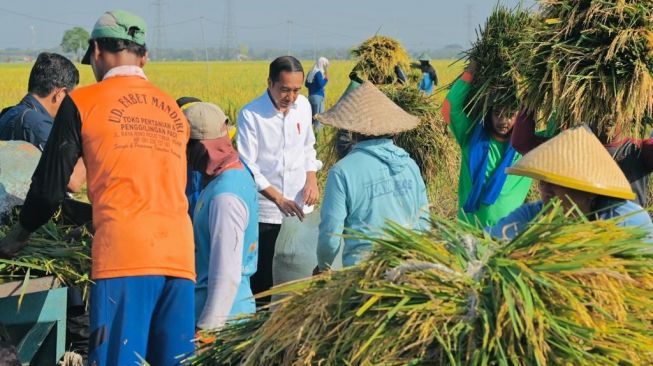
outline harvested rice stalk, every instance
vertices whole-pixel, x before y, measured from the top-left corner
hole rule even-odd
[[[86,298],[88,287],[91,283],[90,274],[91,265],[90,248],[92,236],[86,229],[58,224],[56,217],[44,225],[31,235],[28,244],[11,259],[0,259],[0,283],[25,279],[28,275],[31,278],[53,275],[67,286],[77,286],[81,287]],[[8,224],[0,227],[0,237],[4,237],[10,230],[13,222],[18,220],[17,210],[9,220]]]
[[[429,202],[433,203],[434,213],[445,216],[455,217],[457,206],[455,190],[460,162],[460,156],[456,145],[439,111],[440,107],[432,96],[428,96],[416,87],[410,86],[385,85],[379,89],[405,111],[420,118],[420,123],[416,129],[395,136],[394,140],[396,144],[406,150],[419,166],[427,186],[429,197]]]
[[[460,159],[457,146],[439,112],[440,106],[433,96],[428,96],[413,85],[380,85],[381,91],[406,112],[420,118],[421,122],[416,129],[395,136],[394,140],[396,144],[406,150],[419,166],[427,187],[429,200],[432,204],[432,211],[437,214],[449,217],[455,217],[457,211],[456,190]],[[337,137],[334,129],[326,125],[322,132],[318,137],[318,151],[320,159],[324,164],[323,170],[326,171],[337,162],[336,141]]]
[[[389,37],[381,36],[374,36],[365,41],[351,52],[356,59],[356,64],[354,68],[362,78],[368,80],[376,85],[389,84],[396,83],[397,79],[394,69],[399,64],[405,72],[409,70],[410,58],[408,54],[398,41]]]
[[[202,348],[192,363],[198,365],[471,365],[498,364],[531,365],[564,364],[584,365],[650,364],[653,360],[653,254],[640,229],[619,227],[616,220],[591,222],[566,218],[559,202],[512,242],[504,243],[494,241],[471,226],[434,218],[431,231],[418,233],[390,223],[382,235],[368,239],[375,244],[372,256],[360,265],[271,289],[271,293],[288,295],[270,312],[262,312],[215,333],[216,341]]]
[[[516,111],[519,107],[519,102],[517,96],[517,87],[518,75],[515,68],[517,47],[528,38],[529,34],[526,30],[533,21],[531,14],[519,7],[513,10],[498,5],[487,19],[484,27],[477,31],[477,39],[470,50],[465,53],[465,58],[476,62],[478,66],[472,85],[473,92],[469,95],[466,104],[466,113],[476,120],[482,119],[492,106],[501,110]]]
[[[523,63],[519,68],[523,78],[520,94],[525,106],[532,111],[539,111],[545,118],[554,115],[559,128],[567,128],[583,123],[589,124],[597,134],[612,137],[621,132],[637,135],[641,132],[641,125],[646,117],[653,115],[653,0],[540,0],[541,13],[538,21],[530,32],[534,34],[532,41],[523,43],[519,53]]]

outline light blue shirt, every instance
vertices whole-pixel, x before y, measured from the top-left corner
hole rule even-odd
[[[341,235],[350,233],[377,234],[388,220],[413,228],[426,228],[429,215],[425,183],[416,164],[406,151],[397,146],[389,139],[373,139],[357,143],[351,152],[332,167],[328,174],[321,214],[317,252],[318,266],[323,269],[331,265],[341,245]],[[371,247],[369,242],[353,238],[344,238],[343,266],[354,266],[368,253]]]
[[[193,225],[195,244],[195,268],[197,275],[195,294],[195,312],[197,327],[204,329],[220,328],[225,322],[244,314],[251,314],[255,312],[255,305],[250,285],[250,277],[256,272],[258,256],[258,199],[254,181],[248,170],[244,167],[226,170],[212,180],[201,193],[195,206]]]
[[[639,205],[631,201],[610,200],[603,206],[608,207],[600,212],[599,219],[604,220],[625,216],[617,225],[625,227],[637,227],[648,232],[649,241],[653,242],[653,223],[648,213]],[[539,213],[543,206],[542,201],[537,201],[524,204],[499,221],[498,223],[491,227],[486,227],[485,231],[489,233],[493,238],[511,240],[524,230],[527,226]]]
[[[542,210],[543,204],[542,200],[523,204],[513,211],[507,216],[499,220],[494,226],[486,227],[485,231],[489,233],[493,237],[499,239],[512,239],[522,232],[526,227],[537,215]]]

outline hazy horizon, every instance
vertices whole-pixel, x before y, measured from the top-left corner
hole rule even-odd
[[[142,16],[148,24],[148,47],[180,49],[245,45],[250,48],[265,49],[315,49],[350,47],[377,33],[397,38],[407,48],[415,50],[440,48],[454,43],[466,47],[475,36],[475,30],[486,20],[496,2],[484,0],[465,0],[458,2],[440,0],[426,1],[408,0],[401,3],[401,8],[389,0],[365,1],[332,0],[327,3],[312,1],[298,3],[290,0],[265,1],[259,0],[230,0],[231,11],[227,12],[228,0],[206,0],[184,1],[162,0],[137,1],[113,0],[110,7],[97,1],[70,0],[59,2],[25,0],[20,2],[0,4],[0,49],[14,48],[35,50],[52,48],[58,46],[65,30],[78,25],[90,31],[97,18],[105,11],[113,9],[125,9]],[[499,3],[512,7],[518,4],[520,0],[504,0]],[[524,6],[531,6],[535,0],[524,1]]]

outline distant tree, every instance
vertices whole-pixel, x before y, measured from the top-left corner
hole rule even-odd
[[[75,27],[67,30],[64,34],[61,42],[61,46],[64,52],[74,54],[79,62],[82,56],[82,52],[86,50],[90,36],[88,32],[83,28],[79,27]]]

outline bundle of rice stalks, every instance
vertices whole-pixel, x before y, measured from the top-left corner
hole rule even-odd
[[[427,186],[429,200],[432,204],[432,212],[447,217],[455,217],[457,210],[456,191],[460,159],[457,146],[442,118],[439,104],[433,96],[428,96],[413,85],[398,85],[383,85],[379,87],[384,94],[406,112],[420,118],[421,122],[416,129],[395,136],[394,140],[396,144],[406,150],[418,165]],[[337,161],[336,141],[338,137],[335,129],[326,126],[318,137],[318,155],[323,164],[323,171],[328,171]]]
[[[519,102],[517,98],[517,83],[518,77],[515,66],[517,61],[516,54],[517,48],[522,42],[526,41],[529,34],[526,30],[533,20],[530,13],[519,8],[512,10],[498,5],[487,19],[484,27],[477,31],[477,39],[470,50],[466,51],[466,59],[475,61],[477,65],[476,73],[472,85],[472,93],[470,93],[466,102],[466,112],[476,120],[480,120],[488,111],[492,107],[502,110],[514,111],[519,108]]]
[[[546,119],[555,111],[556,121],[561,129],[587,122],[597,133],[611,137],[620,132],[637,134],[644,118],[653,114],[653,80],[651,74],[653,70],[653,2],[649,0],[540,0],[541,10],[540,19],[533,29],[534,39],[521,47],[520,56],[526,63],[519,67],[523,73],[523,87],[521,97],[525,105],[532,111],[540,111]]]
[[[91,248],[92,235],[84,228],[78,228],[58,224],[56,218],[49,221],[30,236],[27,246],[17,253],[15,257],[10,259],[0,258],[0,283],[21,280],[27,281],[31,278],[53,275],[67,286],[76,286],[81,287],[86,298],[88,287],[91,283],[90,275],[91,263]],[[18,221],[18,215],[16,211],[9,220],[8,224],[0,227],[0,238],[6,236],[14,222]]]
[[[415,232],[390,224],[382,235],[368,239],[376,245],[372,256],[358,266],[274,288],[271,292],[287,294],[271,312],[260,312],[248,319],[230,325],[215,334],[215,342],[203,347],[192,362],[197,365],[425,365],[532,365],[563,364],[586,365],[651,364],[653,358],[653,257],[643,231],[617,226],[617,220],[596,222],[569,220],[558,203],[512,242],[496,242],[469,226],[435,218],[429,232]]]
[[[455,189],[457,185],[456,181],[460,165],[460,156],[455,142],[442,118],[440,107],[433,96],[429,96],[422,92],[416,87],[409,85],[404,86],[388,85],[379,87],[381,91],[405,111],[420,118],[420,123],[416,129],[397,135],[394,139],[396,144],[406,150],[418,165],[428,188],[429,200],[433,205],[433,212],[439,215],[451,217],[455,216],[457,206]]]
[[[363,79],[366,79],[376,85],[389,84],[395,83],[397,79],[395,72],[395,66],[399,65],[404,71],[409,70],[410,58],[408,54],[398,41],[389,37],[381,36],[374,36],[364,42],[359,46],[351,51],[352,55],[356,58],[356,64],[354,68]]]

